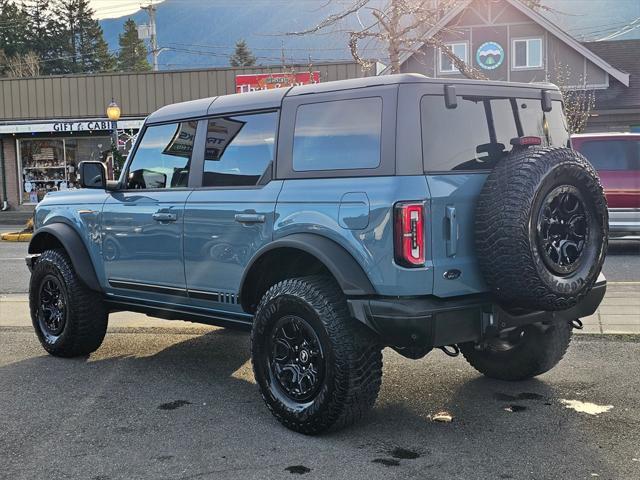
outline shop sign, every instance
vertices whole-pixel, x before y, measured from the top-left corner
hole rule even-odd
[[[40,133],[67,133],[101,131],[112,131],[112,125],[110,121],[106,120],[62,121],[56,121],[44,123],[24,123],[4,125],[0,125],[0,134]],[[117,122],[117,128],[120,130],[137,129],[141,128],[144,120],[122,120]]]
[[[263,90],[302,85],[320,83],[320,71],[313,72],[289,73],[253,74],[236,76],[236,93],[246,93],[254,91]]]
[[[490,41],[484,43],[477,49],[476,56],[476,61],[480,67],[486,70],[492,70],[498,68],[503,63],[505,55],[503,47],[497,42]]]

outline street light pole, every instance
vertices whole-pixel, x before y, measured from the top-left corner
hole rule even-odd
[[[106,111],[108,119],[111,121],[112,134],[111,137],[112,161],[113,164],[112,167],[114,169],[118,166],[116,162],[116,158],[118,147],[118,134],[117,123],[119,119],[121,114],[121,110],[113,98],[112,99],[108,106]]]

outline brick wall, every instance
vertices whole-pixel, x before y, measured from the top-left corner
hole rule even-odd
[[[16,149],[16,141],[14,137],[0,137],[2,140],[3,148],[4,172],[6,176],[7,197],[10,207],[14,209],[19,206],[19,200],[20,196],[18,180]],[[0,192],[3,194],[2,189],[2,183],[0,180]],[[4,196],[0,194],[0,199],[4,199]]]

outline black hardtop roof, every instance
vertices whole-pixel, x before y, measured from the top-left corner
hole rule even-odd
[[[523,83],[462,79],[429,78],[420,74],[402,74],[375,76],[291,87],[237,94],[233,94],[178,103],[165,106],[150,115],[147,119],[147,123],[159,123],[183,119],[209,116],[242,111],[261,110],[279,108],[285,96],[296,96],[388,85],[424,83],[447,85],[476,85],[489,87],[520,88],[527,88],[551,90],[558,90],[558,87],[550,83]]]

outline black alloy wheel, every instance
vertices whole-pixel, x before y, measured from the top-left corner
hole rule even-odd
[[[583,198],[579,190],[575,186],[565,185],[556,188],[549,192],[543,201],[538,218],[537,228],[538,246],[541,256],[547,267],[555,273],[561,276],[569,275],[579,268],[585,246],[589,240],[589,223]]]
[[[68,255],[63,250],[53,249],[44,252],[39,256],[31,274],[29,293],[29,300],[32,323],[36,334],[41,344],[48,353],[61,357],[75,357],[89,354],[99,348],[105,335],[108,321],[108,311],[101,294],[88,288],[79,278]]]
[[[343,292],[332,278],[325,276],[307,276],[284,280],[271,286],[263,295],[256,312],[251,335],[252,362],[255,378],[267,407],[282,424],[294,431],[311,435],[319,434],[330,429],[339,429],[358,421],[373,407],[381,384],[382,370],[381,346],[375,334],[351,317]]]
[[[299,316],[293,315],[287,315],[278,320],[266,340],[270,343],[269,348],[265,348],[265,352],[269,352],[269,362],[271,380],[277,386],[276,390],[283,394],[280,400],[293,406],[293,402],[304,403],[313,399],[317,394],[324,381],[325,367],[325,358],[320,341],[316,333],[309,323]]]
[[[67,322],[67,306],[68,302],[64,290],[59,279],[55,275],[49,274],[42,281],[39,292],[39,304],[37,316],[39,325],[43,335],[49,343],[54,343],[60,336],[64,330]]]

